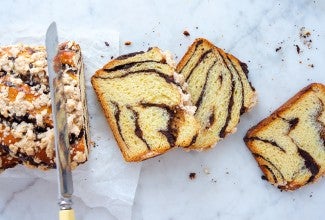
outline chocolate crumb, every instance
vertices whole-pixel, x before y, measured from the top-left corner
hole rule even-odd
[[[300,64],[302,64],[302,61],[299,61]]]
[[[267,179],[265,175],[262,175],[261,178],[263,180],[267,180]]]
[[[186,37],[190,36],[190,34],[186,29],[183,33],[183,35],[187,36]]]
[[[105,40],[105,44],[108,48],[110,46],[108,42],[106,41]]]
[[[308,67],[314,68],[314,65],[313,64],[309,64]]]
[[[123,44],[127,46],[128,46],[132,44],[132,42],[131,41],[127,41]]]
[[[297,53],[300,54],[300,47],[298,45],[294,45],[296,48]]]
[[[284,59],[280,59],[283,61],[284,61]]]
[[[309,196],[311,199],[312,195],[312,194],[310,194]]]
[[[198,27],[194,27],[197,29],[198,29]]]
[[[196,175],[196,173],[192,172],[189,174],[189,178],[192,180],[195,179]]]
[[[281,46],[277,48],[274,50],[277,52],[283,48]]]
[[[104,58],[104,56],[102,55],[99,57]]]
[[[115,56],[111,56],[111,59],[115,58],[113,57]]]
[[[227,170],[226,174],[228,175],[229,173]]]

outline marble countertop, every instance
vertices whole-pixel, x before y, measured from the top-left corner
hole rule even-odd
[[[249,113],[242,117],[236,133],[219,142],[215,148],[205,152],[185,152],[180,149],[173,150],[163,155],[143,162],[132,210],[132,219],[171,219],[322,219],[325,200],[325,183],[324,179],[293,192],[282,192],[261,179],[261,172],[242,140],[247,129],[254,125],[303,87],[312,82],[325,83],[325,46],[325,2],[304,0],[292,1],[257,1],[253,0],[235,1],[190,0],[172,1],[147,0],[110,2],[106,1],[28,1],[18,0],[3,2],[0,8],[0,27],[16,24],[32,24],[45,30],[51,21],[56,20],[59,25],[67,29],[84,28],[86,34],[94,28],[117,30],[120,34],[120,54],[146,49],[151,46],[158,46],[163,49],[170,50],[178,61],[196,37],[204,37],[247,63],[250,71],[249,76],[259,95],[258,105]],[[49,201],[48,197],[55,197],[56,184],[39,179],[1,180],[0,174],[0,219],[57,219],[56,213],[57,207],[55,201]],[[75,205],[78,219],[117,219],[104,207],[89,208],[81,199],[75,199]],[[310,47],[304,44],[298,35],[302,26],[310,31],[312,42]],[[188,178],[191,172],[197,173],[194,179]],[[183,36],[183,30],[189,31],[190,37]],[[131,46],[125,46],[124,41],[132,41]],[[302,49],[298,55],[295,45]]]

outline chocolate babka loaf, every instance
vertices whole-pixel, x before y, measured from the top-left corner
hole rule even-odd
[[[256,96],[255,91],[248,80],[247,75],[248,72],[246,64],[241,62],[233,56],[224,52],[222,49],[218,48],[205,39],[200,38],[195,40],[177,66],[177,72],[183,75],[188,85],[188,91],[191,95],[191,101],[197,108],[195,118],[200,122],[201,128],[199,134],[193,138],[192,143],[188,148],[197,150],[210,148],[217,142],[228,134],[236,131],[236,127],[240,119],[240,115],[247,111],[255,105],[256,101]]]
[[[14,45],[16,46],[0,47],[0,147],[0,169],[5,169],[21,163],[31,167],[37,167],[42,169],[55,168],[55,152],[53,140],[53,129],[50,97],[48,83],[46,52],[44,46],[36,46]],[[86,161],[88,154],[88,123],[84,85],[83,64],[79,45],[73,42],[67,42],[60,45],[59,52],[56,58],[62,64],[56,68],[60,68],[63,72],[63,77],[62,82],[67,99],[66,106],[67,110],[69,137],[71,148],[71,163],[73,168],[78,164]]]
[[[182,84],[182,76],[175,72],[175,64],[168,53],[163,52],[157,48],[151,48],[146,52],[139,52],[121,56],[110,62],[92,76],[92,84],[105,113],[116,140],[126,161],[140,161],[161,154],[175,146],[189,146],[193,137],[197,134],[199,126],[194,117],[195,107],[189,103],[189,96],[186,92]]]
[[[270,183],[284,190],[294,190],[308,183],[315,181],[324,174],[325,170],[325,85],[315,83],[308,86],[302,90],[283,105],[268,117],[249,130],[243,139],[255,158],[264,174],[263,178],[267,179]]]

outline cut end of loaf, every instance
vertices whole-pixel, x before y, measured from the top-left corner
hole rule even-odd
[[[20,44],[6,47],[0,47],[0,63],[1,67],[0,78],[0,86],[1,90],[0,101],[1,108],[0,113],[0,169],[5,169],[21,163],[29,167],[44,169],[55,168],[55,152],[53,138],[53,128],[51,112],[50,93],[49,95],[47,69],[46,52],[44,46],[29,46]],[[67,98],[67,105],[68,126],[71,156],[71,164],[72,168],[86,161],[88,156],[88,127],[85,95],[84,90],[83,67],[79,45],[72,41],[60,44],[58,55],[56,61],[62,63],[56,67],[63,71],[62,80],[62,87]]]

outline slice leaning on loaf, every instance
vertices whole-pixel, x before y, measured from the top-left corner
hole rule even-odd
[[[288,190],[294,190],[308,183],[313,182],[325,174],[325,85],[314,83],[304,88],[284,104],[268,117],[249,130],[245,136],[244,141],[255,158],[264,174],[265,178],[272,184],[281,189]]]
[[[159,48],[151,48],[146,52],[139,52],[121,56],[111,61],[93,75],[91,81],[98,98],[103,108],[104,112],[122,153],[126,161],[140,161],[161,154],[170,149],[176,146],[186,146],[191,144],[192,139],[197,133],[199,126],[193,115],[196,108],[189,103],[189,96],[182,87],[182,77],[175,72],[174,64],[169,54],[162,52]]]
[[[248,70],[246,64],[241,62],[233,56],[224,52],[222,49],[218,48],[205,39],[200,38],[195,40],[177,66],[176,71],[183,75],[188,86],[188,91],[191,95],[191,101],[197,108],[195,118],[200,122],[201,128],[199,134],[195,136],[191,145],[187,148],[200,150],[210,148],[217,142],[228,134],[236,131],[236,127],[240,119],[240,115],[246,112],[256,104],[256,94],[247,77]]]
[[[12,167],[17,164],[21,163],[30,167],[37,167],[42,169],[55,168],[55,151],[53,141],[53,126],[52,122],[50,96],[48,85],[47,64],[45,47],[41,46],[29,46],[20,44],[6,47],[0,47],[0,122],[0,170]],[[67,99],[66,107],[67,105],[68,126],[71,156],[71,164],[73,168],[87,160],[89,143],[88,136],[88,128],[86,102],[84,88],[83,64],[79,45],[73,42],[67,42],[60,45],[57,59],[62,65],[58,66],[63,72],[63,86]]]

